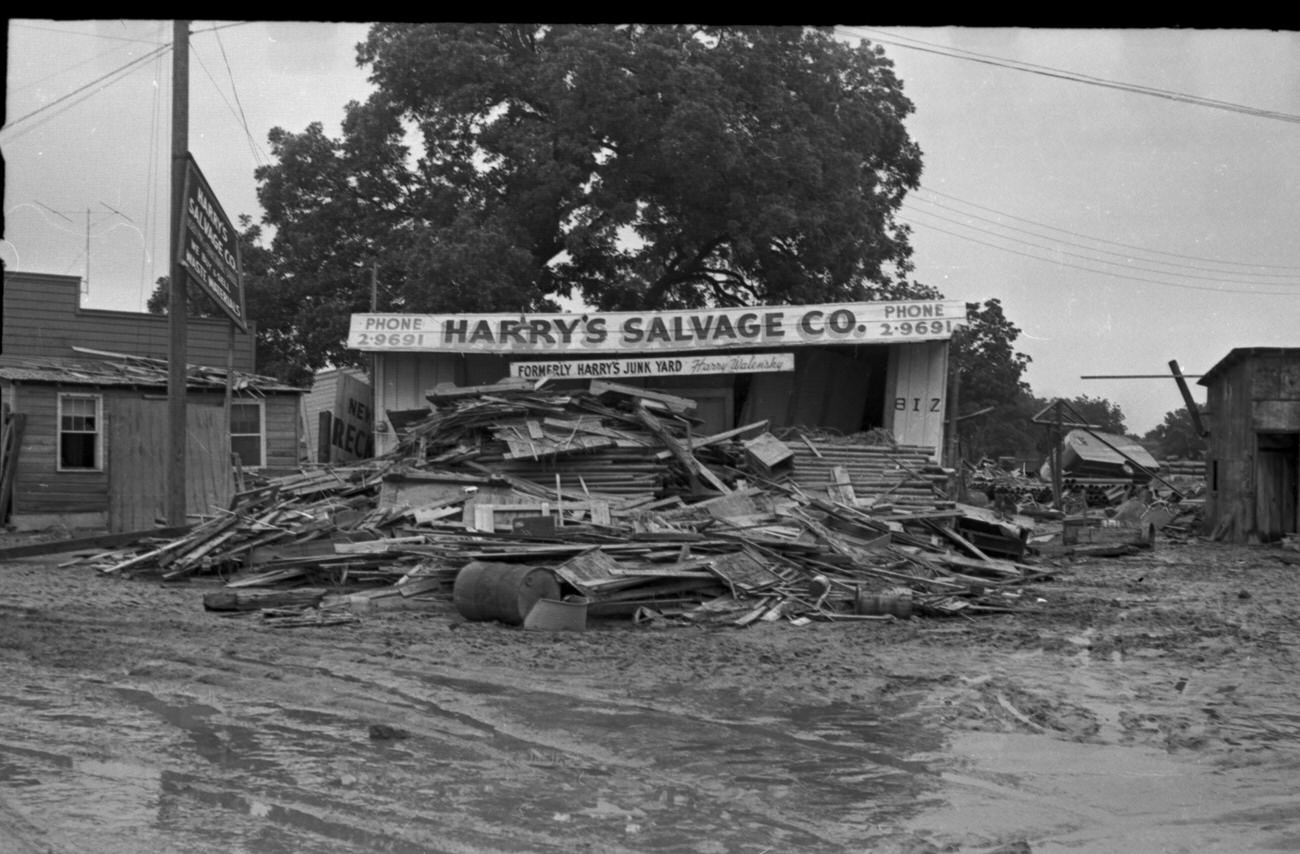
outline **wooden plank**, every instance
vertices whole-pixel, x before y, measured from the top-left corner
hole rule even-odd
[[[106,534],[82,538],[31,544],[0,549],[0,561],[32,556],[96,549],[131,543],[153,538],[166,539],[183,536],[191,531],[193,525],[178,526],[137,531]]]
[[[833,501],[851,506],[855,506],[856,500],[850,476],[846,467],[839,465],[831,467],[832,482],[827,485],[827,492]]]
[[[532,380],[513,378],[504,378],[496,383],[485,385],[457,386],[453,383],[439,383],[432,389],[426,392],[426,398],[433,403],[450,401],[514,391],[530,391],[535,388],[536,382]]]
[[[300,588],[291,590],[250,591],[245,592],[230,590],[211,591],[203,596],[203,604],[206,611],[247,611],[275,607],[317,607],[327,593],[324,589]]]
[[[765,432],[759,436],[742,443],[749,457],[766,473],[770,473],[783,465],[790,463],[794,457],[794,451],[769,432]]]
[[[6,405],[4,424],[4,438],[0,451],[3,461],[0,465],[0,523],[7,522],[9,517],[17,468],[17,463],[26,421],[26,415],[21,413],[10,414]]]
[[[699,462],[681,443],[676,437],[672,436],[658,419],[646,409],[643,402],[638,402],[635,412],[637,418],[664,442],[691,475],[703,478],[722,493],[729,494],[732,490],[723,483],[710,469]]]
[[[694,439],[691,444],[693,450],[709,446],[752,431],[766,428],[769,422],[765,419],[760,421],[708,436]],[[660,460],[667,459],[672,455],[672,451],[664,450],[656,453],[655,458]]]
[[[695,400],[648,389],[600,380],[592,380],[589,389],[590,394],[598,397],[607,393],[614,393],[659,403],[672,412],[679,414],[688,414],[694,411],[698,405]]]
[[[621,583],[625,581],[614,573],[619,567],[618,562],[599,548],[588,550],[574,556],[556,568],[555,572],[560,578],[581,590],[590,590],[609,585]]]
[[[931,520],[927,520],[923,524],[929,529],[939,534],[970,553],[974,557],[981,560],[989,561],[993,560],[973,543],[953,530]]]

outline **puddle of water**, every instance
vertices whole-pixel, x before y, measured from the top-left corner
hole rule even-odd
[[[1147,748],[1065,742],[1035,735],[963,732],[954,735],[946,751],[964,760],[964,771],[944,773],[943,801],[910,821],[917,832],[987,840],[1026,839],[1036,854],[1108,854],[1115,851],[1226,852],[1291,849],[1272,848],[1276,835],[1263,824],[1224,811],[1227,805],[1286,803],[1293,818],[1300,817],[1289,773],[1268,784],[1256,770],[1245,773],[1217,769]]]

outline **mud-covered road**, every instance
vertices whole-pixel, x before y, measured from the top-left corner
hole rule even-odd
[[[1014,614],[877,623],[758,624],[748,628],[636,626],[627,621],[594,622],[582,633],[545,633],[461,620],[449,602],[367,614],[358,625],[270,629],[255,615],[224,616],[201,607],[213,583],[166,584],[107,576],[48,557],[0,566],[0,852],[150,852],[701,852],[1224,852],[1300,850],[1300,570],[1281,549],[1162,543],[1137,557],[1061,561],[1053,578],[1024,589],[1029,606]]]

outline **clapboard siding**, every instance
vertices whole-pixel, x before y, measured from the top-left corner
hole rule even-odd
[[[19,514],[101,512],[107,509],[108,477],[106,471],[57,472],[57,397],[61,389],[49,387],[22,387],[16,391],[15,411],[24,413],[27,417],[16,465],[12,513]],[[66,389],[79,392],[95,390]]]
[[[135,312],[80,308],[80,281],[77,277],[5,271],[4,279],[3,354],[13,356],[46,356],[73,357],[77,355],[72,348],[77,347],[163,359],[168,358],[170,339],[169,321],[166,316]],[[187,323],[186,359],[187,363],[221,368],[227,364],[229,320],[194,318]],[[237,371],[254,372],[254,335],[235,331],[234,364]]]
[[[116,411],[134,411],[133,406],[119,406],[119,401],[147,401],[158,405],[160,419],[164,418],[165,395],[155,388],[149,390],[22,384],[10,389],[14,411],[24,413],[27,419],[17,463],[12,513],[16,515],[63,513],[104,512],[109,509],[110,477],[139,477],[141,472],[123,471],[113,473],[109,464],[113,450],[109,445]],[[57,471],[57,400],[60,393],[97,394],[103,399],[101,433],[104,467],[101,471]],[[270,394],[264,399],[267,465],[274,468],[294,468],[299,462],[298,393]],[[225,496],[223,481],[203,467],[193,447],[187,458],[187,473],[194,482],[191,486],[208,496]],[[191,441],[196,438],[195,410],[220,413],[224,394],[193,393],[187,398]],[[214,453],[222,468],[231,469],[228,441]],[[207,505],[197,494],[187,496],[192,512],[207,512]],[[166,436],[163,423],[159,425],[158,437]],[[158,438],[155,444],[165,444],[165,439]],[[202,435],[212,435],[209,428]]]

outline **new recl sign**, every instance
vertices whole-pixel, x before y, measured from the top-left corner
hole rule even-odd
[[[241,262],[236,231],[219,204],[191,154],[187,158],[181,238],[178,248],[178,262],[195,282],[222,308],[242,331],[247,332]]]

